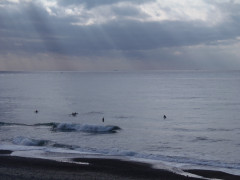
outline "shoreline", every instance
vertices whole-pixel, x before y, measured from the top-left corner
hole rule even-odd
[[[231,180],[240,179],[240,176],[225,173],[220,171],[204,170],[190,169],[192,170],[185,170],[185,172],[200,176],[202,176],[198,178],[185,176],[173,173],[169,171],[158,169],[154,169],[150,164],[138,162],[126,161],[115,159],[89,158],[74,158],[73,163],[67,162],[61,162],[52,160],[35,158],[30,158],[14,156],[11,156],[11,151],[5,150],[0,150],[0,174],[1,180],[29,179],[42,180],[54,179],[63,180],[67,179],[70,180],[85,179],[83,180],[104,179],[108,180],[113,179],[118,180],[122,179],[127,180],[133,180],[137,179],[144,180],[148,179],[152,180],[159,179],[167,179],[171,180],[175,179],[190,180],[206,178],[210,178]]]

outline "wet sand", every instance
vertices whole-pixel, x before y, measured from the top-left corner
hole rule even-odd
[[[69,163],[63,162],[59,162],[51,160],[40,159],[34,158],[28,158],[12,156],[6,155],[12,153],[9,151],[0,151],[1,156],[0,157],[0,180],[20,180],[24,179],[28,180],[32,179],[37,180],[77,180],[81,179],[86,180],[108,180],[112,179],[118,180],[122,179],[127,180],[133,180],[137,179],[139,180],[148,179],[152,180],[163,179],[175,180],[177,179],[184,180],[197,179],[199,178],[194,178],[182,176],[174,173],[163,170],[153,169],[150,165],[143,163],[124,161],[113,159],[77,158],[73,161],[80,162],[85,162],[82,164]],[[230,179],[228,180],[240,179],[240,176],[236,176],[216,171],[196,170],[189,170],[189,172],[200,175],[206,177],[216,178],[221,179]]]

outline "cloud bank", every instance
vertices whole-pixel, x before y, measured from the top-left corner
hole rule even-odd
[[[240,69],[240,55],[239,51],[240,39],[240,0],[235,0],[181,0],[137,0],[133,1],[125,0],[105,0],[101,1],[89,0],[78,1],[74,0],[0,0],[0,70],[72,70],[89,71],[128,70],[182,69]]]

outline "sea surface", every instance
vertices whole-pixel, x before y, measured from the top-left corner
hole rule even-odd
[[[153,163],[157,166],[167,166],[175,168],[197,168],[219,170],[240,175],[240,71],[146,71],[142,72],[100,72],[96,73],[84,72],[37,72],[33,73],[27,72],[0,72],[0,149],[9,149],[14,151],[13,155],[47,158],[58,158],[88,156],[114,157]],[[75,117],[71,114],[75,112],[79,113]],[[165,120],[162,115],[168,116]]]

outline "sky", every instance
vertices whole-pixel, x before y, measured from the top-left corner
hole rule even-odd
[[[0,71],[111,71],[118,70],[122,71],[137,70],[240,70],[240,0],[0,0]]]

